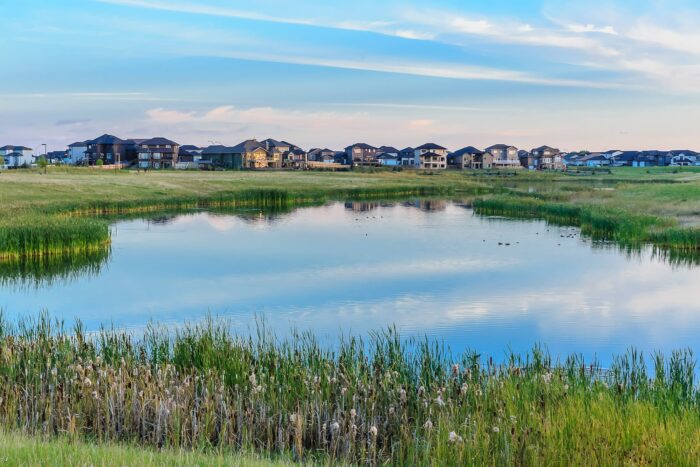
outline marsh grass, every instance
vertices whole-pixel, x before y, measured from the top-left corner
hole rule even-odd
[[[593,240],[612,241],[624,247],[652,244],[658,249],[673,251],[677,253],[686,252],[690,254],[700,251],[700,229],[692,228],[682,228],[675,226],[673,221],[654,216],[634,214],[627,211],[606,206],[551,202],[535,197],[498,196],[474,200],[473,205],[476,213],[482,215],[496,215],[524,219],[541,218],[552,224],[579,227],[583,235],[590,236]]]
[[[21,257],[0,261],[0,286],[19,289],[26,288],[30,289],[53,285],[57,282],[68,282],[79,277],[97,275],[109,259],[111,252],[109,247],[68,254],[33,257]]]
[[[541,346],[522,356],[509,354],[499,363],[471,351],[456,356],[438,342],[427,339],[403,339],[392,328],[364,339],[345,335],[332,349],[321,345],[311,333],[299,333],[281,340],[262,327],[253,337],[236,336],[225,322],[211,320],[173,330],[151,324],[139,337],[108,328],[89,335],[79,322],[71,331],[44,315],[14,324],[0,319],[0,424],[4,429],[42,436],[64,436],[76,440],[217,452],[244,451],[324,463],[426,465],[585,463],[688,463],[700,457],[700,397],[695,383],[696,363],[690,350],[674,352],[667,359],[661,355],[645,356],[633,350],[615,359],[609,371],[576,355],[556,362]]]

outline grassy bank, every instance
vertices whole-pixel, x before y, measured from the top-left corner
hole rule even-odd
[[[688,250],[700,249],[698,226],[700,222],[700,172],[693,169],[621,169],[592,174],[535,173],[526,171],[515,172],[507,177],[473,171],[403,172],[380,171],[335,173],[303,172],[162,172],[142,173],[68,168],[54,170],[45,175],[29,170],[9,171],[0,177],[0,258],[51,256],[102,248],[109,243],[109,220],[103,217],[200,208],[231,209],[248,207],[265,209],[288,210],[298,206],[318,205],[329,200],[362,200],[420,196],[499,196],[480,205],[481,212],[518,217],[524,208],[530,217],[542,217],[582,226],[592,235],[603,238],[647,242]]]
[[[77,442],[62,438],[51,439],[24,436],[14,433],[0,432],[0,464],[12,466],[64,466],[68,465],[79,466],[117,466],[121,467],[138,465],[144,467],[169,466],[226,466],[247,467],[280,466],[289,464],[278,460],[274,461],[251,455],[232,455],[208,453],[200,453],[184,450],[157,450],[131,446]]]
[[[616,359],[608,372],[575,356],[557,363],[539,348],[524,356],[510,355],[502,365],[471,352],[453,356],[437,342],[426,340],[402,340],[393,330],[377,334],[367,340],[345,337],[333,351],[321,346],[310,333],[281,341],[261,330],[256,338],[235,337],[224,323],[209,322],[172,331],[152,326],[138,337],[110,330],[87,336],[78,325],[68,334],[61,325],[42,318],[15,324],[0,322],[0,426],[7,431],[102,444],[108,443],[212,453],[250,452],[313,462],[328,462],[415,465],[525,465],[587,463],[596,464],[690,464],[700,460],[700,393],[695,383],[695,360],[689,351],[643,357],[633,351]]]

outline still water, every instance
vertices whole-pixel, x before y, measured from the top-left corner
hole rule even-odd
[[[0,286],[0,306],[9,318],[34,315],[44,310],[69,322],[79,317],[90,330],[104,324],[137,329],[152,320],[161,323],[194,322],[209,314],[226,317],[245,334],[261,316],[280,336],[293,329],[310,330],[331,343],[340,334],[365,334],[394,325],[405,335],[427,335],[445,341],[455,352],[470,348],[499,358],[509,349],[520,352],[544,343],[555,357],[581,353],[588,359],[596,356],[603,364],[632,345],[647,352],[690,347],[697,349],[700,338],[700,270],[697,266],[669,263],[648,249],[632,254],[582,238],[575,229],[547,225],[543,222],[478,217],[463,203],[447,201],[417,201],[393,204],[335,203],[272,216],[254,211],[235,215],[204,212],[145,220],[120,221],[113,226],[111,253],[69,265],[38,279],[25,267],[19,275],[5,269]]]

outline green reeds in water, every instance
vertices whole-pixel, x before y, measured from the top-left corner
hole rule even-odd
[[[476,213],[483,215],[496,215],[524,219],[540,218],[557,225],[579,226],[582,233],[596,240],[613,241],[624,246],[639,246],[645,244],[652,244],[659,248],[675,252],[674,257],[681,251],[694,252],[700,251],[700,229],[675,227],[662,219],[653,216],[632,214],[623,210],[599,206],[584,206],[549,202],[539,199],[508,196],[504,196],[474,200],[473,205]]]
[[[37,213],[20,215],[0,220],[0,261],[15,260],[22,258],[38,258],[44,256],[61,256],[70,253],[83,253],[97,251],[106,247],[110,240],[108,224],[103,220],[88,218],[75,218]]]
[[[54,255],[32,256],[25,256],[0,261],[0,286],[20,288],[36,288],[53,284],[57,282],[68,282],[79,277],[97,275],[110,258],[110,250],[109,245],[99,249]]]
[[[501,364],[470,351],[455,356],[439,342],[425,338],[405,340],[393,329],[372,334],[369,338],[343,337],[332,349],[321,345],[312,333],[302,333],[283,340],[261,327],[255,336],[237,336],[225,322],[211,320],[173,330],[151,324],[139,337],[109,328],[89,335],[79,323],[71,330],[45,316],[13,323],[0,319],[0,427],[43,436],[61,435],[97,442],[121,442],[159,447],[193,448],[198,450],[258,452],[292,457],[303,461],[348,464],[453,465],[495,464],[537,465],[566,459],[566,463],[622,464],[627,463],[694,463],[700,455],[699,393],[695,383],[695,359],[690,351],[651,356],[651,372],[643,355],[633,350],[615,360],[608,372],[576,355],[557,362],[540,346],[525,355],[508,354]]]

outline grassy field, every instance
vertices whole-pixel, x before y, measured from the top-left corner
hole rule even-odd
[[[199,207],[233,208],[238,207],[282,208],[321,203],[331,199],[374,199],[419,196],[457,196],[471,199],[497,197],[499,202],[490,204],[488,213],[506,215],[519,211],[525,203],[574,208],[579,215],[571,224],[576,225],[594,224],[603,218],[607,227],[598,231],[599,237],[612,240],[629,239],[687,250],[700,248],[697,228],[700,224],[700,171],[695,168],[623,168],[592,174],[588,173],[492,172],[473,171],[395,172],[382,170],[332,173],[324,172],[165,172],[104,171],[84,168],[51,168],[47,176],[36,170],[7,171],[0,175],[0,258],[16,260],[26,256],[64,255],[68,252],[90,253],[109,244],[108,222],[91,215],[134,213],[170,209],[189,209]],[[527,209],[534,216],[545,217],[542,210]],[[610,224],[612,218],[625,221]]]
[[[366,339],[344,337],[334,351],[323,347],[308,333],[281,341],[261,329],[256,338],[234,336],[225,322],[213,322],[171,330],[153,326],[138,337],[108,330],[87,336],[78,325],[70,331],[44,317],[18,323],[0,322],[0,430],[57,441],[46,444],[11,435],[0,436],[0,454],[21,464],[50,462],[127,464],[138,458],[147,463],[211,464],[244,462],[257,456],[314,463],[420,465],[696,465],[700,458],[700,392],[695,382],[696,362],[690,350],[644,357],[632,350],[616,359],[607,372],[575,355],[557,363],[538,347],[526,355],[511,355],[501,364],[471,352],[455,356],[435,340],[403,340],[391,329]]]

